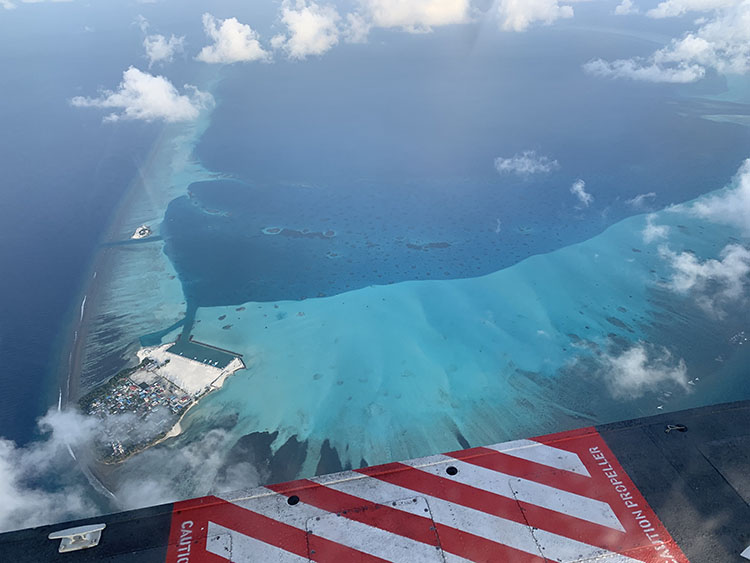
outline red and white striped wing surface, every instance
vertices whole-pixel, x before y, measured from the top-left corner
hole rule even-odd
[[[369,562],[442,563],[475,562],[598,562],[683,563],[687,560],[595,429],[590,428],[574,431],[367,468],[254,489],[222,498],[208,497],[175,503],[166,563]]]

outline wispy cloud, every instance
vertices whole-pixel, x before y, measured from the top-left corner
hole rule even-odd
[[[178,37],[172,35],[168,38],[162,35],[156,34],[145,37],[143,43],[149,62],[149,67],[158,62],[171,62],[175,54],[183,51],[184,47],[184,36]]]
[[[81,460],[89,455],[92,449],[113,439],[126,439],[124,433],[139,430],[145,434],[153,431],[158,415],[142,419],[131,414],[109,415],[103,419],[83,415],[75,411],[50,411],[39,422],[42,438],[22,447],[0,437],[0,532],[92,516],[101,512],[101,501],[95,502],[96,494],[83,477],[72,452]],[[114,511],[132,509],[203,495],[258,486],[270,476],[267,468],[258,469],[246,459],[228,464],[221,454],[229,449],[234,438],[224,430],[213,429],[183,447],[174,446],[152,448],[123,463],[118,469],[117,482],[108,483],[115,495],[108,510]]]
[[[175,54],[183,52],[184,48],[185,36],[176,37],[173,33],[169,38],[160,34],[149,34],[150,25],[147,19],[143,16],[139,15],[136,20],[136,24],[138,25],[145,36],[144,38],[143,45],[146,52],[146,56],[149,60],[149,69],[157,62],[171,62]]]
[[[650,9],[646,14],[650,17],[656,18],[677,17],[692,11],[708,11],[721,9],[735,4],[742,3],[735,0],[666,0],[661,2],[654,8]]]
[[[582,206],[586,207],[590,206],[594,199],[592,195],[586,191],[585,187],[586,185],[585,181],[581,179],[577,179],[571,186],[570,191],[579,201]]]
[[[197,60],[208,63],[226,64],[264,60],[269,59],[269,53],[263,49],[259,41],[259,35],[249,25],[241,23],[234,17],[221,20],[206,12],[202,18],[205,33],[214,43],[203,47],[196,57]]]
[[[639,12],[638,7],[634,5],[632,0],[622,0],[622,2],[615,7],[614,13],[617,15],[626,15],[635,14]]]
[[[502,157],[497,157],[494,161],[494,165],[497,171],[502,174],[511,173],[524,177],[527,177],[534,174],[547,173],[559,168],[559,164],[557,160],[553,160],[546,156],[537,154],[535,150],[527,150],[508,158]]]
[[[646,224],[642,232],[642,236],[645,243],[649,244],[653,242],[667,238],[669,231],[669,227],[665,225],[655,225],[656,215],[650,213],[646,218]]]
[[[679,206],[676,210],[685,211],[690,214],[715,223],[727,225],[737,228],[745,235],[750,235],[750,159],[746,159],[733,179],[731,186],[711,196],[706,196],[693,203]]]
[[[21,3],[28,4],[33,4],[44,3],[45,1],[49,1],[53,3],[68,3],[74,0],[20,0]],[[17,7],[17,3],[12,0],[0,0],[0,7],[1,7],[7,10],[12,10]]]
[[[660,255],[668,264],[672,271],[672,277],[666,286],[678,293],[692,297],[699,306],[709,314],[717,318],[723,318],[726,314],[726,308],[733,304],[743,304],[746,300],[745,290],[750,280],[750,250],[738,244],[731,244],[724,247],[717,259],[702,260],[690,252],[674,252],[665,245],[659,248]]]
[[[665,67],[652,62],[648,62],[641,59],[623,59],[609,62],[602,59],[596,59],[586,63],[583,67],[585,71],[591,75],[610,78],[619,78],[658,83],[689,83],[701,79],[705,74],[705,68],[698,65],[686,64],[679,64],[673,67]]]
[[[73,106],[112,109],[117,110],[105,116],[105,121],[134,120],[175,122],[195,120],[202,110],[213,105],[213,97],[208,93],[202,92],[190,84],[184,86],[185,93],[181,95],[168,79],[162,76],[155,76],[131,66],[123,75],[123,80],[115,91],[105,90],[96,98],[77,96],[70,101]]]
[[[641,397],[648,392],[659,391],[665,387],[676,386],[689,391],[686,365],[683,359],[675,359],[666,348],[658,348],[641,342],[618,354],[604,355],[600,360],[599,376],[604,380],[613,397],[620,399],[635,399]]]
[[[626,200],[626,204],[638,209],[646,206],[647,202],[656,198],[657,193],[653,192],[649,192],[647,193],[639,194],[634,197],[630,199]]]
[[[47,435],[40,441],[34,442],[23,448],[17,447],[13,442],[0,438],[0,521],[0,531],[4,531],[76,518],[95,513],[97,509],[88,494],[86,484],[74,478],[77,473],[67,447],[81,446],[96,430],[96,423],[94,419],[87,420],[73,413],[51,411],[39,422],[40,429]]]

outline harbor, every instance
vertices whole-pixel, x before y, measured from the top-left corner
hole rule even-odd
[[[189,339],[138,350],[138,364],[121,372],[80,399],[79,406],[85,414],[103,419],[102,435],[96,456],[105,463],[117,463],[165,439],[179,435],[181,431],[180,422],[187,411],[211,391],[221,388],[227,377],[246,367],[241,355]]]

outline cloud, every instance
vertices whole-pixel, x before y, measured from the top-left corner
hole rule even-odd
[[[469,22],[470,0],[362,0],[361,4],[364,18],[371,26],[386,28],[400,28],[408,32],[429,32],[434,27]]]
[[[685,14],[690,11],[706,11],[720,9],[732,4],[737,4],[736,0],[667,0],[659,3],[655,8],[648,11],[647,15],[654,18],[677,17]]]
[[[0,0],[0,7],[1,7],[7,10],[12,10],[16,8],[17,4],[12,0]],[[31,4],[42,3],[46,0],[21,0],[22,3]],[[56,3],[64,3],[71,2],[74,0],[50,0],[51,2]]]
[[[204,13],[202,18],[205,34],[215,42],[203,48],[196,57],[197,60],[208,63],[230,64],[238,62],[265,60],[269,59],[269,53],[263,49],[258,39],[259,35],[247,25],[241,23],[235,18],[220,20],[208,13]]]
[[[372,26],[372,23],[359,13],[350,13],[346,15],[346,22],[343,31],[344,39],[350,43],[364,43],[367,41],[368,35]]]
[[[668,0],[646,13],[651,17],[659,18],[678,16],[690,12],[708,12],[708,16],[697,20],[698,29],[687,33],[681,38],[672,40],[668,45],[654,52],[651,56],[617,60],[609,62],[599,59],[591,61],[583,66],[587,72],[599,76],[658,82],[686,83],[696,81],[704,77],[709,70],[724,74],[744,74],[750,71],[750,0]]]
[[[642,236],[645,243],[649,244],[655,241],[667,238],[669,231],[669,227],[662,225],[657,225],[654,223],[656,216],[653,214],[649,214],[646,219],[646,225],[642,232]]]
[[[502,30],[519,32],[527,30],[533,24],[538,22],[548,25],[560,19],[572,18],[574,14],[573,7],[569,5],[570,2],[561,5],[560,0],[500,0],[498,7],[498,13],[500,20],[500,26]]]
[[[220,453],[229,450],[234,437],[224,430],[213,429],[183,447],[174,444],[150,448],[118,466],[116,482],[108,483],[114,495],[106,499],[111,503],[107,508],[85,479],[78,464],[92,449],[113,440],[124,440],[136,433],[149,434],[157,423],[158,413],[154,413],[145,419],[129,414],[109,415],[103,419],[83,415],[75,411],[57,411],[52,409],[38,422],[43,437],[22,447],[0,437],[0,532],[93,516],[100,513],[103,507],[110,512],[144,507],[203,495],[254,487],[266,481],[270,474],[266,467],[259,469],[247,460],[227,463]],[[73,451],[78,459],[71,457]]]
[[[581,179],[577,179],[572,185],[570,189],[570,192],[577,197],[580,202],[584,207],[588,207],[593,201],[593,196],[589,193],[585,191],[585,181]]]
[[[68,446],[75,447],[85,442],[96,430],[96,421],[70,412],[51,411],[38,422],[46,437],[23,448],[8,440],[0,438],[0,522],[0,532],[87,516],[98,512],[87,491],[87,485],[78,478],[80,474],[75,468],[75,462],[68,452]]]
[[[697,65],[680,65],[668,68],[652,63],[645,63],[641,60],[633,59],[622,59],[609,62],[601,59],[595,59],[583,65],[584,71],[595,76],[611,78],[623,78],[641,81],[660,83],[689,83],[701,79],[705,74],[705,69]]]
[[[494,161],[494,165],[497,171],[502,174],[507,173],[513,173],[520,176],[527,176],[540,173],[547,173],[560,167],[556,160],[552,160],[545,156],[537,155],[536,151],[532,150],[526,150],[509,158],[497,157]]]
[[[72,105],[80,107],[111,108],[117,110],[105,117],[105,121],[134,120],[175,122],[195,120],[202,110],[213,105],[213,97],[208,93],[202,92],[190,85],[184,85],[187,94],[180,94],[168,79],[162,76],[155,76],[131,66],[123,74],[123,79],[116,91],[104,90],[99,97],[91,98],[76,96],[71,101]]]
[[[278,35],[273,38],[272,45],[276,48],[284,48],[291,59],[303,60],[309,56],[323,54],[329,50],[338,43],[340,32],[338,25],[341,18],[335,8],[329,5],[322,5],[304,0],[298,0],[294,3],[285,0],[282,6],[281,15],[281,20],[287,27],[288,35]],[[358,32],[354,31],[355,37]]]
[[[658,390],[666,385],[676,385],[684,389],[689,390],[686,365],[683,359],[675,360],[666,348],[659,349],[644,343],[640,343],[617,355],[605,355],[601,360],[601,368],[599,373],[607,385],[613,397],[617,398],[634,399],[643,396],[646,392]]]
[[[647,200],[650,200],[656,198],[656,192],[648,192],[650,193],[639,194],[632,198],[626,201],[625,203],[632,206],[636,208],[640,208],[645,206]]]
[[[660,256],[666,261],[673,271],[671,279],[667,284],[669,288],[680,294],[693,296],[697,304],[708,313],[718,318],[724,318],[726,306],[742,301],[744,307],[746,285],[750,282],[750,251],[739,244],[731,244],[724,247],[719,256],[720,259],[709,259],[702,261],[691,252],[674,252],[665,246],[659,247]]]
[[[168,38],[159,34],[145,36],[143,43],[149,62],[149,69],[155,62],[171,62],[175,54],[184,50],[184,36],[177,37],[173,34]]]
[[[745,235],[750,235],[750,159],[746,159],[733,179],[732,186],[714,195],[704,197],[691,204],[679,206],[679,210],[686,211],[690,214],[715,223],[727,225],[737,228]]]
[[[639,13],[639,9],[633,4],[632,0],[622,0],[622,2],[616,7],[614,11],[615,15],[627,15]]]
[[[120,509],[125,510],[140,508],[197,496],[255,487],[266,481],[270,474],[266,469],[260,470],[245,460],[227,465],[223,453],[231,448],[232,436],[224,430],[212,429],[204,434],[201,438],[182,447],[152,448],[125,462],[122,469],[125,476],[118,484],[116,493]]]

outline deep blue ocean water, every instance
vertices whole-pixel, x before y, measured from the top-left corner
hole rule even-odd
[[[653,46],[639,38],[589,34],[567,29],[470,37],[455,28],[415,39],[386,33],[386,41],[335,50],[318,60],[257,66],[251,73],[231,68],[216,92],[219,104],[197,150],[205,167],[238,178],[193,184],[187,195],[172,202],[165,216],[166,251],[181,276],[187,297],[195,307],[318,297],[371,285],[413,280],[462,278],[488,274],[532,256],[585,240],[627,216],[693,198],[731,177],[750,146],[748,128],[701,119],[702,102],[690,87],[618,83],[584,75],[580,65],[602,51],[639,51]],[[498,173],[492,164],[496,156],[508,157],[531,149],[560,163],[553,172],[525,177]],[[568,189],[580,178],[595,201],[584,208]],[[651,193],[640,207],[628,203],[634,196]]]
[[[4,83],[0,107],[2,179],[0,185],[0,355],[2,362],[0,369],[0,435],[24,443],[34,436],[37,418],[56,402],[62,349],[70,335],[68,329],[76,318],[84,285],[93,256],[118,203],[159,131],[159,126],[147,125],[126,128],[102,127],[101,116],[80,112],[69,106],[68,100],[83,89],[94,90],[112,74],[117,80],[119,72],[110,72],[124,62],[129,33],[111,32],[111,51],[91,50],[97,40],[80,25],[74,28],[64,25],[70,13],[60,12],[57,18],[41,20],[33,14],[0,17],[0,31],[4,45],[0,59]],[[41,41],[24,33],[31,26],[45,38]],[[61,64],[65,61],[83,61],[87,64]]]

